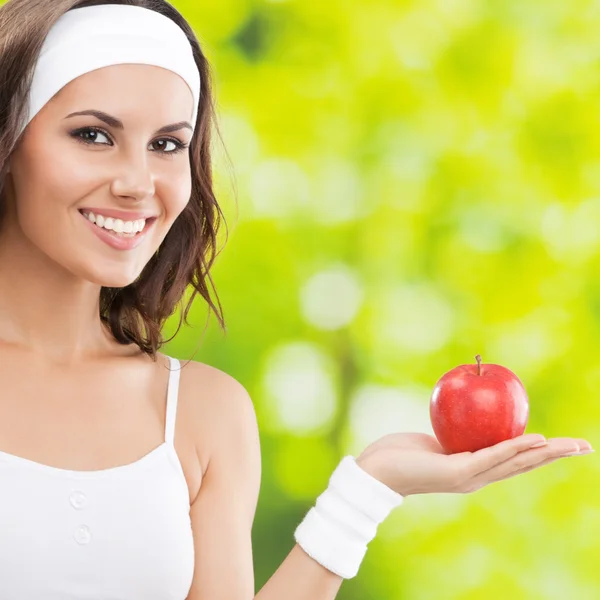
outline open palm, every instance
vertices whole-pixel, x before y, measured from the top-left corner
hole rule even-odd
[[[357,463],[366,471],[403,496],[428,493],[471,493],[489,484],[518,475],[551,463],[562,457],[589,453],[592,447],[588,441],[578,438],[546,438],[537,434],[523,435],[475,452],[447,454],[433,436],[423,433],[393,433],[385,436],[368,446],[357,459]],[[531,447],[542,443],[541,447]]]

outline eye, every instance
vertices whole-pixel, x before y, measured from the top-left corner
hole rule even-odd
[[[165,154],[175,154],[181,152],[190,146],[176,139],[170,138],[165,138],[154,141],[151,145],[158,145],[157,152]],[[169,149],[169,143],[171,149]]]
[[[92,127],[84,127],[71,132],[70,135],[80,142],[89,145],[113,145],[112,141],[107,133],[100,128]],[[174,138],[162,138],[151,142],[150,147],[155,146],[154,151],[164,155],[172,155],[182,152],[190,146]],[[102,137],[108,142],[99,141]]]
[[[71,132],[71,135],[77,140],[87,144],[96,144],[99,137],[103,137],[110,143],[108,144],[105,142],[100,142],[101,144],[106,145],[112,145],[112,143],[106,134],[102,130],[95,128],[89,127],[85,127]]]

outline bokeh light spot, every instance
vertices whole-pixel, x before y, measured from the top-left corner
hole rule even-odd
[[[316,327],[323,330],[336,330],[349,324],[354,318],[361,305],[363,298],[363,289],[354,271],[346,265],[340,264],[331,267],[312,276],[301,289],[300,296],[300,304],[302,313],[307,322]]]
[[[393,288],[388,292],[376,303],[374,316],[375,326],[379,339],[393,347],[401,348],[417,353],[428,353],[442,348],[449,340],[453,332],[454,324],[454,316],[452,308],[435,288],[426,284],[407,284]]]
[[[349,425],[351,433],[351,451],[359,453],[369,444],[387,434],[403,432],[419,432],[434,435],[429,416],[429,403],[431,390],[425,387],[416,385],[399,388],[390,387],[373,384],[364,384],[356,390],[352,397],[349,415]]]
[[[297,342],[287,344],[274,349],[267,358],[264,375],[265,427],[275,431],[285,431],[297,434],[320,433],[326,431],[336,413],[338,400],[333,377],[333,369],[330,359],[317,347],[309,343]]]

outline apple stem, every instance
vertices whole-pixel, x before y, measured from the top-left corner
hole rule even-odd
[[[480,355],[479,354],[474,358],[477,360],[478,368],[478,376],[481,376],[481,362],[482,360]]]

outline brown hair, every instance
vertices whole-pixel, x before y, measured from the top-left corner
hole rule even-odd
[[[165,0],[9,0],[0,10],[0,193],[3,188],[9,157],[18,142],[21,125],[26,118],[25,112],[33,70],[46,35],[58,18],[71,9],[106,4],[134,5],[153,10],[173,20],[185,33],[191,45],[202,83],[202,90],[198,108],[198,119],[190,147],[192,189],[189,203],[176,220],[158,250],[145,267],[137,280],[124,288],[101,288],[100,315],[117,341],[123,344],[135,343],[145,352],[155,358],[157,349],[168,340],[163,339],[161,331],[166,319],[174,313],[188,286],[193,288],[179,320],[176,334],[186,320],[194,298],[200,293],[217,317],[221,328],[225,331],[223,312],[217,295],[218,311],[209,294],[207,280],[214,286],[209,271],[217,255],[217,233],[223,215],[213,192],[210,144],[212,127],[216,125],[209,64],[192,29],[183,16]]]

